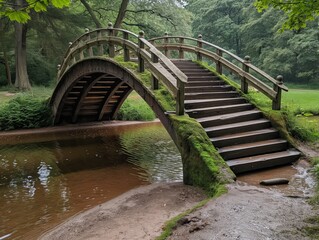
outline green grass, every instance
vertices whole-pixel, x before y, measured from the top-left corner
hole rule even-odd
[[[285,120],[288,131],[295,137],[301,140],[313,143],[319,141],[319,116],[319,94],[319,90],[308,90],[292,89],[287,92],[283,92],[282,105],[282,109],[279,113],[282,115]],[[275,116],[277,111],[271,111],[271,100],[262,94],[258,92],[254,91],[250,91],[248,95],[249,99],[264,112],[269,113],[267,116]]]
[[[124,102],[119,111],[117,117],[118,120],[124,120],[135,121],[133,120],[149,121],[154,120],[156,116],[152,109],[149,106],[135,91],[133,91]]]

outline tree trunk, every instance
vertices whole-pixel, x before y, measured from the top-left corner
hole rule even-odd
[[[114,25],[114,28],[120,28],[122,23],[125,16],[126,10],[129,3],[129,0],[122,0],[120,8],[118,13],[117,18]]]
[[[97,28],[102,28],[102,24],[100,22],[97,18],[95,14],[90,6],[86,1],[87,0],[80,0],[81,2],[87,10],[91,17]]]
[[[31,89],[31,87],[28,76],[27,70],[27,66],[26,45],[26,39],[27,27],[25,24],[21,24],[16,22],[15,25],[15,66],[16,72],[15,87],[16,87],[21,90],[27,90]],[[24,1],[20,0],[16,0],[16,6],[18,7],[22,5]]]
[[[4,62],[6,73],[7,82],[9,86],[12,86],[11,74],[10,67],[6,51],[2,52],[4,53]]]

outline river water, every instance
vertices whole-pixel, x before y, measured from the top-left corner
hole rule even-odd
[[[115,125],[110,127],[94,129],[86,129],[36,136],[11,138],[9,141],[1,139],[0,153],[0,239],[34,239],[42,233],[75,214],[100,204],[125,192],[136,187],[154,182],[173,181],[182,181],[182,164],[179,152],[163,126],[159,123],[146,123],[135,125]]]

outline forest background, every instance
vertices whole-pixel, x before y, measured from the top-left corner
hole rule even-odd
[[[245,0],[241,1],[229,0],[131,0],[100,1],[94,0],[76,0],[69,2],[64,0],[54,6],[50,5],[46,6],[42,5],[27,9],[25,14],[16,15],[2,14],[0,21],[0,86],[14,85],[21,90],[29,89],[33,86],[55,86],[57,66],[61,61],[69,43],[85,32],[86,28],[91,29],[106,27],[110,21],[116,26],[135,32],[143,30],[147,38],[164,35],[165,31],[174,35],[185,35],[197,37],[199,33],[203,35],[203,39],[220,46],[242,57],[249,54],[253,64],[259,67],[274,77],[280,74],[284,76],[285,82],[288,86],[296,86],[307,88],[319,88],[319,35],[318,18],[312,18],[310,22],[303,22],[297,27],[291,27],[288,31],[290,18],[280,10],[264,7],[267,0]],[[20,0],[0,2],[0,14],[5,11],[6,5],[17,9],[27,2]],[[264,11],[258,12],[255,5]],[[67,8],[58,8],[63,6],[68,4]],[[13,21],[17,19],[24,24]],[[295,20],[294,26],[298,25]]]

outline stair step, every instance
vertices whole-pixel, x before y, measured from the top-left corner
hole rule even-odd
[[[207,99],[226,98],[236,97],[240,97],[239,96],[238,92],[234,91],[230,91],[226,92],[211,92],[193,93],[187,93],[185,94],[185,98],[186,100]]]
[[[186,113],[190,114],[188,115],[194,118],[199,118],[207,116],[211,116],[229,113],[239,112],[242,111],[253,109],[254,107],[252,104],[248,103],[241,103],[243,104],[238,104],[221,106],[211,107],[194,109],[186,110]]]
[[[211,107],[223,105],[230,105],[235,104],[246,103],[246,101],[244,98],[240,97],[236,98],[229,98],[213,99],[205,100],[207,99],[201,100],[185,100],[185,108],[187,109],[202,108],[207,107]]]
[[[188,84],[189,82],[204,81],[220,80],[220,78],[219,77],[214,75],[208,76],[191,76],[187,75],[188,79]]]
[[[229,91],[233,90],[233,87],[229,85],[222,85],[218,86],[207,86],[203,87],[197,86],[186,86],[185,89],[185,93],[193,93],[210,92],[214,92]]]
[[[216,76],[215,74],[209,71],[210,72],[194,72],[186,74],[187,76],[187,77],[191,78],[198,77],[211,77]]]
[[[214,146],[219,148],[221,147],[232,146],[232,145],[248,143],[267,140],[273,139],[279,137],[279,134],[277,130],[273,128],[266,128],[268,129],[264,129],[253,131],[245,132],[233,134],[225,135],[218,137],[212,138],[210,139],[212,142]]]
[[[215,116],[205,117],[201,118],[197,118],[197,120],[204,128],[222,125],[235,123],[247,121],[254,120],[258,119],[262,117],[262,113],[258,110],[256,109],[252,109],[254,110],[243,111],[235,113],[226,114]]]
[[[216,86],[225,85],[225,82],[221,80],[208,80],[204,81],[190,81],[192,82],[188,81],[189,82],[185,85],[188,87],[206,86]]]
[[[269,128],[271,125],[270,121],[267,119],[262,118],[260,119],[254,120],[241,122],[217,126],[212,127],[204,128],[206,132],[210,138],[236,133],[251,131],[258,130],[265,128]]]
[[[288,146],[288,144],[286,140],[280,139],[275,139],[271,140],[261,141],[258,142],[241,144],[237,145],[220,148],[218,151],[221,156],[226,160],[251,156],[269,153],[286,150]]]
[[[227,163],[234,173],[237,174],[267,168],[283,165],[289,164],[297,160],[300,156],[300,152],[295,150],[296,149],[288,149],[290,150],[273,153],[271,153],[260,155],[230,160]]]

